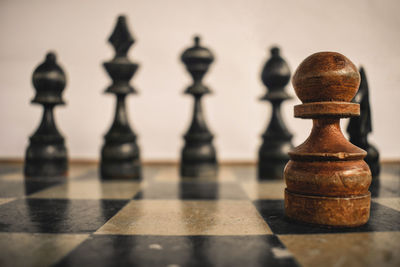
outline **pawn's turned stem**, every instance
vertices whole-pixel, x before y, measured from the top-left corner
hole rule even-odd
[[[333,227],[353,227],[365,224],[369,220],[370,208],[370,193],[368,189],[371,182],[371,173],[364,159],[366,152],[350,143],[344,136],[340,128],[340,118],[359,115],[359,105],[349,102],[357,91],[360,80],[358,72],[353,63],[341,54],[332,52],[320,52],[312,55],[304,60],[297,69],[293,79],[293,85],[297,95],[304,104],[295,107],[295,116],[302,118],[313,118],[313,127],[310,135],[304,143],[289,152],[290,160],[285,168],[284,175],[286,184],[285,195],[285,214],[290,218],[302,222]]]
[[[338,118],[315,118],[317,119],[312,119],[313,124],[311,134],[310,132],[309,140],[312,140],[318,142],[322,142],[332,138],[334,138],[334,141],[339,145],[343,142],[347,142],[341,130],[340,125],[340,119]],[[332,144],[327,144],[330,145]]]

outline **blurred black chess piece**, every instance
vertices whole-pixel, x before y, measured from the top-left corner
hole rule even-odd
[[[193,84],[186,89],[185,93],[193,95],[194,99],[194,108],[192,121],[188,131],[184,136],[185,144],[182,150],[180,172],[182,176],[194,177],[205,176],[215,176],[217,172],[217,164],[216,151],[212,143],[213,137],[206,124],[201,105],[201,99],[203,95],[211,92],[206,86],[202,84],[202,80],[210,65],[214,61],[214,57],[210,50],[200,45],[200,37],[194,37],[194,46],[185,50],[181,57],[181,59],[186,66],[186,68],[193,78]]]
[[[369,89],[367,80],[363,66],[359,70],[361,78],[359,89],[352,101],[360,104],[360,117],[352,117],[349,121],[347,131],[350,137],[350,142],[359,147],[367,151],[367,155],[364,159],[369,166],[373,177],[377,177],[380,172],[379,153],[377,149],[372,145],[368,141],[368,134],[372,132],[371,113],[370,105],[369,100]]]
[[[182,179],[179,184],[179,195],[178,193],[180,199],[218,199],[220,190],[220,183],[213,181],[207,181],[208,177],[199,177],[195,178],[192,178],[196,180]],[[214,177],[211,178],[214,179]]]
[[[31,103],[43,105],[44,110],[42,120],[39,127],[36,131],[30,138],[30,143],[26,151],[25,165],[24,170],[26,177],[45,177],[66,176],[68,168],[67,150],[65,144],[64,138],[58,130],[55,123],[53,110],[56,105],[64,105],[65,103],[61,96],[66,84],[66,77],[64,72],[56,62],[56,55],[51,52],[46,55],[45,61],[36,68],[32,77],[32,81],[37,93]]]
[[[103,179],[139,179],[141,175],[140,153],[139,148],[136,142],[137,137],[130,127],[125,104],[125,99],[128,94],[133,94],[138,92],[129,84],[129,82],[138,68],[138,64],[132,62],[128,59],[127,54],[129,49],[134,42],[134,40],[129,31],[127,25],[125,16],[119,16],[117,23],[112,34],[109,39],[109,41],[115,49],[115,57],[110,61],[103,64],[113,81],[112,85],[107,88],[105,92],[115,94],[117,99],[115,117],[111,127],[105,136],[105,143],[102,148],[101,153],[100,173]]]
[[[280,55],[280,51],[278,47],[273,47],[271,50],[271,56],[264,66],[261,77],[263,82],[268,89],[267,93],[260,99],[263,101],[270,101],[272,105],[272,116],[265,132],[262,136],[263,142],[259,150],[258,171],[258,179],[271,179],[282,178],[284,168],[289,159],[288,153],[293,147],[292,142],[291,144],[292,135],[288,130],[282,118],[281,111],[281,105],[283,101],[291,98],[285,90],[285,86],[289,83],[291,72],[286,62]]]

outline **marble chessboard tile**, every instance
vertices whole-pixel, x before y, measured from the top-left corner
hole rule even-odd
[[[196,266],[394,266],[400,266],[399,246],[400,242],[400,176],[395,167],[383,165],[379,182],[372,185],[371,218],[366,225],[356,228],[327,228],[298,223],[287,219],[284,214],[283,203],[283,180],[257,181],[255,166],[222,166],[217,178],[180,178],[177,166],[144,166],[142,180],[103,181],[99,177],[97,166],[93,165],[85,167],[72,165],[68,178],[61,178],[27,180],[23,178],[22,166],[0,164],[0,266],[167,266],[171,267]]]

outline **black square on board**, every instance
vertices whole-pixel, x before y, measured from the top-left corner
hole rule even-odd
[[[145,236],[95,235],[79,246],[66,257],[59,262],[56,266],[148,266],[227,266],[231,267],[256,266],[299,266],[289,253],[285,253],[287,250],[276,236],[271,235],[229,236]]]
[[[40,233],[90,233],[95,231],[119,211],[128,201],[118,200],[78,200],[56,199],[21,199],[0,205],[0,232],[17,232]]]

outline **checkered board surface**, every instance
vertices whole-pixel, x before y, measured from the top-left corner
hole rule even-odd
[[[291,222],[284,217],[283,202],[284,181],[257,181],[255,167],[233,167],[221,166],[217,179],[179,179],[177,167],[145,166],[143,181],[100,181],[95,166],[71,166],[69,178],[65,179],[56,178],[48,179],[24,180],[21,166],[2,164],[0,168],[0,266],[164,266],[168,267],[191,266],[389,266],[400,266],[400,165],[384,165],[380,179],[371,188],[373,196],[370,221],[364,226],[352,229],[330,229]]]

